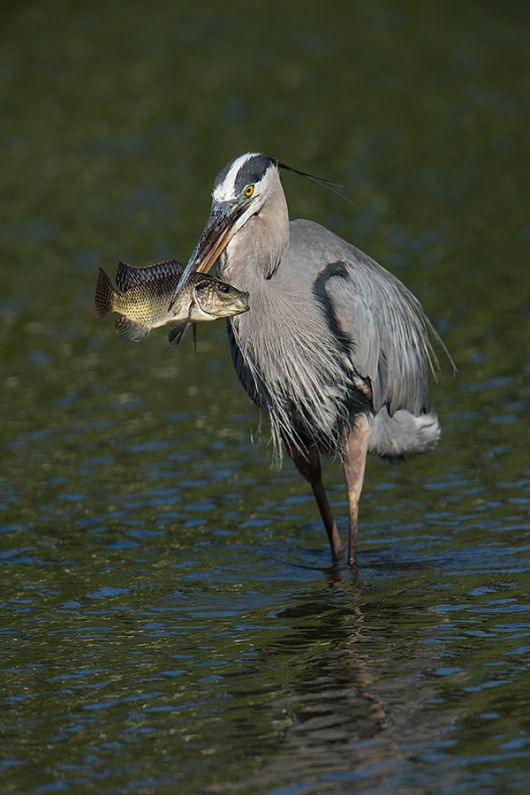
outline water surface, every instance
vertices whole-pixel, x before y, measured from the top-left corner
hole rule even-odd
[[[266,8],[239,3],[61,3],[45,0],[2,9],[0,152],[2,291],[0,298],[0,473],[1,791],[7,793],[145,793],[297,795],[312,793],[492,794],[527,791],[530,774],[530,466],[527,453],[530,363],[528,262],[530,238],[528,187],[530,16],[524,3],[435,2],[268,3]],[[174,351],[159,331],[135,346],[115,337],[111,320],[96,322],[89,313],[98,265],[112,270],[119,258],[140,265],[171,255],[186,261],[207,217],[211,180],[228,159],[249,149],[264,151],[294,166],[341,182],[353,206],[290,174],[283,178],[292,216],[318,220],[373,255],[414,290],[445,339],[460,371],[454,380],[447,365],[432,393],[444,432],[437,452],[392,468],[370,460],[361,509],[359,582],[346,570],[334,571],[310,491],[290,464],[271,471],[267,422],[249,405],[232,369],[222,321],[202,330],[196,356],[190,338]],[[325,477],[342,534],[346,534],[346,495],[338,462],[328,462]]]

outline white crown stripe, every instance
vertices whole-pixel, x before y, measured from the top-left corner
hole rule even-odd
[[[235,184],[239,173],[243,166],[252,158],[260,153],[250,152],[237,158],[233,163],[226,175],[222,183],[216,186],[212,195],[214,200],[219,202],[232,200],[236,198]]]

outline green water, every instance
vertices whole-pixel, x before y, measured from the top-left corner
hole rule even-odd
[[[319,793],[478,795],[530,791],[530,463],[527,451],[530,374],[530,197],[530,10],[523,2],[317,2],[217,3],[29,1],[0,9],[0,241],[2,288],[0,295],[0,601],[0,792],[5,793],[80,793],[296,795]],[[330,554],[310,491],[290,464],[271,471],[267,423],[248,402],[233,373],[223,321],[201,328],[196,356],[190,338],[174,351],[159,330],[135,346],[116,337],[111,320],[95,321],[90,311],[98,265],[112,271],[119,258],[140,265],[170,256],[186,261],[208,216],[211,181],[229,159],[248,150],[263,151],[294,166],[342,183],[351,205],[289,173],[283,179],[292,216],[318,220],[378,259],[417,293],[460,368],[455,380],[447,367],[431,392],[444,432],[437,452],[392,468],[370,460],[362,499],[359,556],[361,584],[330,569]],[[347,503],[339,464],[330,462],[324,472],[341,531],[345,535]]]

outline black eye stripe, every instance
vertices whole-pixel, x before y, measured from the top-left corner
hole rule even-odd
[[[244,164],[238,174],[235,180],[235,188],[236,194],[242,192],[248,185],[257,183],[263,178],[267,171],[272,165],[276,166],[276,161],[264,155],[260,155],[251,159]]]

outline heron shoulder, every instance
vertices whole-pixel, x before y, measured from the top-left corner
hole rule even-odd
[[[389,289],[394,292],[409,293],[395,276],[358,248],[325,227],[315,222],[303,219],[291,220],[289,227],[289,246],[282,259],[282,265],[300,268],[301,263],[317,277],[324,269],[328,270],[330,263],[344,263],[349,275],[356,285],[356,290],[364,293],[369,302],[372,297],[372,288],[379,291]]]
[[[286,255],[288,259],[294,258],[298,260],[302,258],[307,266],[316,269],[331,261],[343,258],[350,252],[351,247],[337,235],[318,223],[304,219],[296,219],[289,222],[289,245]]]

